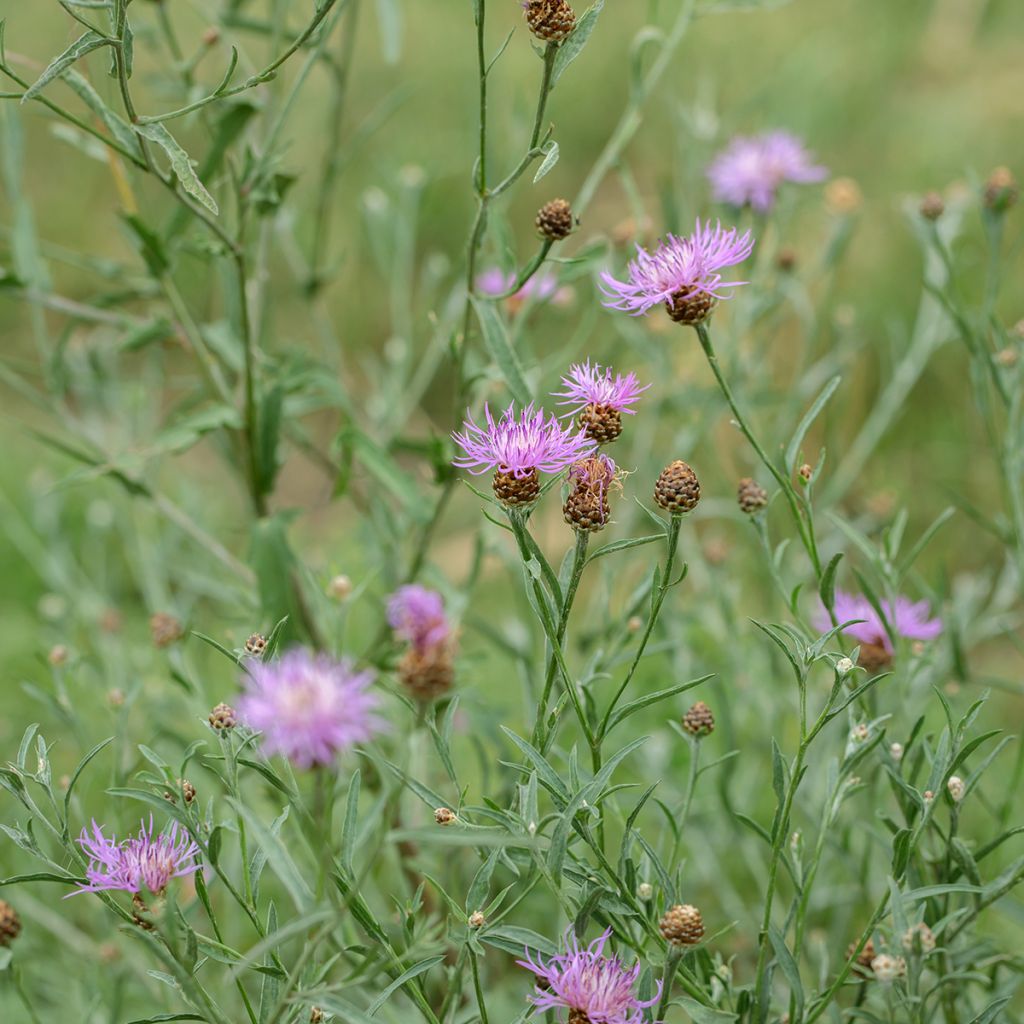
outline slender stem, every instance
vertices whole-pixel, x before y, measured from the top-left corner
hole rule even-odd
[[[571,610],[586,563],[589,534],[586,530],[576,531],[576,542],[573,566],[561,609],[556,638],[559,648],[563,645]],[[533,745],[543,752],[546,739],[545,719],[557,668],[553,652],[547,666],[544,688],[538,705],[532,740]]]
[[[788,503],[802,542],[812,562],[816,576],[821,579],[822,567],[814,536],[801,509],[797,495],[791,482],[769,457],[749,426],[738,406],[731,389],[723,374],[713,347],[707,323],[695,325],[701,345],[714,376],[732,412],[737,425],[755,451],[760,460],[779,485]]]
[[[681,849],[682,840],[689,814],[699,772],[699,764],[701,745],[700,737],[695,737],[690,740],[690,758],[686,788],[681,809],[676,821],[676,831],[671,854],[668,864],[669,877],[673,879]]]
[[[682,519],[682,515],[673,515],[670,520],[667,536],[668,549],[664,568],[657,592],[653,600],[645,630],[626,675],[608,706],[597,732],[598,739],[602,740],[607,733],[611,717],[619,701],[632,680],[642,658],[653,631],[669,588],[672,584],[672,577]]]
[[[670,1002],[673,983],[681,960],[683,956],[683,950],[670,946],[667,952],[662,979],[662,990],[653,1021],[663,1021]]]
[[[478,961],[476,954],[470,951],[470,960],[476,997],[480,1015],[481,1024],[489,1024],[488,1016],[480,979]]]

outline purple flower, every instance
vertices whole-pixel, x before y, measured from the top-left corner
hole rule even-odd
[[[250,728],[263,733],[263,750],[267,755],[282,754],[301,768],[331,764],[339,752],[370,738],[383,727],[382,721],[373,714],[379,701],[368,689],[374,678],[373,671],[356,671],[349,659],[337,660],[325,654],[312,654],[300,647],[285,653],[278,661],[251,664],[245,684],[246,691],[238,703],[239,716]]]
[[[748,205],[761,212],[769,211],[774,203],[777,191],[783,182],[810,183],[821,181],[827,176],[826,168],[814,164],[811,156],[798,138],[786,132],[778,131],[750,137],[738,136],[716,157],[707,170],[715,199],[739,207]]]
[[[558,404],[572,406],[567,415],[574,415],[589,405],[605,406],[631,415],[636,413],[631,407],[651,385],[640,386],[636,374],[630,373],[624,377],[617,373],[613,380],[611,367],[603,369],[599,364],[591,365],[589,360],[583,364],[573,364],[562,380],[565,390],[552,395],[562,400]]]
[[[513,305],[519,305],[529,299],[541,302],[551,300],[556,306],[562,306],[571,301],[572,289],[559,287],[558,280],[553,274],[541,272],[534,275],[517,291],[508,298]],[[492,267],[478,274],[475,283],[477,291],[485,296],[494,297],[506,294],[515,284],[517,276],[513,273],[506,273],[496,267]]]
[[[704,300],[708,313],[715,300],[725,297],[722,290],[746,283],[741,281],[723,281],[720,271],[726,267],[740,263],[750,255],[754,243],[749,230],[740,236],[735,228],[724,230],[718,222],[713,229],[709,221],[704,224],[697,220],[693,234],[684,238],[669,235],[651,254],[638,245],[636,258],[628,264],[628,281],[620,282],[607,272],[602,273],[603,291],[607,298],[605,306],[639,315],[664,302],[671,311],[682,300],[691,305],[696,300]]]
[[[607,930],[587,948],[582,948],[570,928],[565,935],[566,952],[552,957],[546,964],[538,957],[537,964],[532,960],[528,948],[525,959],[516,962],[535,973],[542,982],[528,998],[538,1010],[567,1008],[569,1021],[577,1020],[581,1014],[591,1024],[643,1024],[642,1010],[655,1004],[661,996],[661,982],[652,1000],[639,1000],[633,990],[641,969],[639,962],[627,969],[618,957],[607,957],[602,953],[612,930]]]
[[[498,421],[494,420],[488,406],[484,409],[486,424],[480,427],[470,418],[465,421],[463,432],[451,435],[465,453],[453,460],[453,464],[476,475],[493,470],[522,479],[538,472],[558,473],[597,447],[582,430],[574,431],[569,427],[563,427],[553,415],[545,420],[545,413],[531,404],[517,416],[512,402]]]
[[[102,828],[93,820],[91,834],[85,827],[77,841],[90,859],[86,874],[88,883],[69,895],[112,890],[140,893],[144,888],[155,894],[162,892],[173,878],[186,876],[198,870],[199,847],[177,823],[172,824],[169,832],[154,835],[152,816],[148,825],[142,820],[138,835],[119,841],[113,836],[106,838]]]
[[[843,632],[862,644],[883,648],[890,656],[894,653],[892,641],[884,623],[865,596],[837,591],[834,607],[837,622],[842,623],[854,620],[864,620],[845,628]],[[941,619],[930,617],[930,609],[927,601],[914,602],[900,595],[893,606],[886,600],[879,601],[886,620],[896,635],[913,640],[930,640],[940,635],[942,631]],[[815,616],[815,626],[823,631],[832,628],[832,622],[824,608],[820,608]]]
[[[398,637],[407,642],[419,653],[448,644],[451,634],[451,627],[446,616],[441,594],[416,584],[401,586],[389,599],[387,613],[389,622]]]

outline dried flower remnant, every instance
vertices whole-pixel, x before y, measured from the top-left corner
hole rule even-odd
[[[507,507],[528,505],[536,501],[540,493],[539,473],[559,473],[592,452],[597,445],[582,430],[575,432],[531,405],[517,415],[513,402],[496,421],[487,405],[484,410],[485,422],[481,427],[470,417],[464,422],[463,431],[451,435],[463,452],[452,464],[477,475],[489,471],[494,473],[492,484],[496,498]]]
[[[563,240],[571,234],[576,224],[570,203],[563,198],[556,198],[545,204],[538,212],[535,219],[535,224],[538,234],[549,241],[556,241]]]
[[[643,1010],[656,1004],[661,994],[661,982],[657,983],[654,998],[641,1000],[634,991],[641,971],[641,963],[626,967],[618,956],[605,956],[604,949],[612,932],[610,928],[587,947],[581,946],[575,933],[570,929],[563,938],[565,951],[549,958],[546,962],[539,956],[534,960],[529,949],[525,950],[525,959],[516,962],[536,975],[536,988],[527,998],[538,1011],[566,1009],[569,1024],[643,1024]]]
[[[0,947],[9,947],[20,934],[22,927],[20,918],[14,907],[4,900],[0,899]]]
[[[604,454],[590,455],[576,463],[570,468],[568,476],[570,489],[563,507],[564,520],[577,531],[594,532],[601,530],[610,522],[611,512],[608,499],[611,490],[620,486],[615,462]]]
[[[833,608],[837,623],[851,623],[843,628],[843,633],[857,640],[861,646],[858,664],[869,671],[881,671],[891,665],[895,650],[885,624],[866,597],[837,591]],[[915,602],[901,595],[894,604],[884,600],[880,602],[881,610],[895,634],[909,640],[931,640],[942,633],[942,621],[931,617],[927,601]],[[823,606],[815,613],[814,626],[823,632],[832,628],[832,620]]]
[[[173,879],[190,875],[199,869],[198,857],[199,847],[175,821],[168,832],[155,833],[152,816],[148,823],[142,821],[138,834],[119,841],[115,836],[105,837],[103,828],[93,821],[91,832],[85,828],[77,841],[90,860],[85,874],[88,881],[69,896],[86,892],[121,891],[139,894],[145,890],[159,896]]]
[[[751,253],[754,242],[749,230],[741,235],[736,228],[723,229],[719,222],[713,229],[709,221],[703,224],[698,220],[691,235],[681,238],[671,234],[651,253],[638,246],[636,258],[627,265],[627,280],[621,282],[606,271],[601,274],[606,307],[641,316],[657,305],[663,305],[674,322],[696,326],[710,316],[718,301],[728,297],[727,290],[747,283],[742,281],[723,281],[721,271],[744,261]]]
[[[618,438],[622,429],[622,415],[636,415],[633,407],[650,385],[641,385],[634,373],[612,375],[612,369],[588,362],[581,364],[574,364],[562,379],[563,391],[553,393],[561,405],[570,406],[568,415],[578,415],[579,426],[598,444],[606,444]]]
[[[418,700],[433,700],[449,691],[454,681],[454,631],[446,615],[441,594],[416,584],[400,587],[390,598],[388,604],[388,620],[397,637],[409,645],[398,666],[398,675],[405,688]]]
[[[700,501],[700,486],[698,478],[692,468],[681,460],[675,460],[664,469],[656,482],[654,493],[654,499],[658,506],[672,515],[679,515],[692,511]]]
[[[775,131],[752,136],[740,136],[733,139],[708,167],[707,172],[715,200],[739,207],[748,206],[759,212],[767,212],[774,206],[779,188],[785,183],[807,184],[820,182],[827,177],[827,169],[815,163],[811,155],[797,136],[784,131]]]
[[[701,912],[693,905],[684,904],[671,907],[662,917],[659,922],[659,929],[666,942],[675,947],[686,947],[698,944],[704,936],[705,929]]]
[[[252,664],[244,681],[245,691],[239,702],[239,717],[246,725],[262,734],[262,748],[267,755],[281,754],[302,769],[333,763],[339,753],[370,739],[382,728],[383,722],[374,714],[379,700],[368,690],[374,678],[372,671],[358,671],[349,659],[338,660],[323,654],[313,654],[303,649],[292,649],[277,661]]]

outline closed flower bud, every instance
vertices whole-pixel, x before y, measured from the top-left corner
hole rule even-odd
[[[715,723],[712,711],[704,702],[700,701],[692,706],[683,717],[682,722],[683,728],[691,735],[697,737],[705,736],[713,732]]]
[[[983,194],[983,200],[986,207],[994,213],[1004,213],[1015,204],[1019,196],[1019,190],[1015,179],[1008,167],[997,167],[989,176],[985,183]]]
[[[670,945],[680,947],[696,945],[704,937],[704,925],[701,913],[696,907],[687,904],[673,906],[660,918],[659,927],[661,934]]]
[[[69,651],[67,647],[61,643],[51,648],[48,655],[48,660],[51,666],[56,667],[61,666],[67,662],[69,655]]]
[[[267,645],[267,641],[266,637],[259,633],[253,633],[247,639],[245,645],[245,652],[250,655],[256,657],[262,656],[266,649]]]
[[[566,238],[572,231],[575,225],[575,221],[570,204],[566,199],[558,198],[548,202],[538,211],[535,222],[538,233],[544,238],[550,241],[557,241]]]
[[[854,742],[861,743],[865,742],[869,737],[870,733],[867,725],[860,723],[852,731],[851,738]]]
[[[638,616],[631,616],[627,622],[627,630],[631,633],[638,633],[644,624],[642,618]]]
[[[323,1024],[325,1017],[324,1011],[318,1007],[315,1006],[311,1008],[309,1020],[310,1024]]]
[[[1019,360],[1019,354],[1016,348],[1006,347],[997,352],[995,356],[996,362],[1001,366],[1007,369],[1011,369],[1016,366]]]
[[[121,708],[125,702],[125,694],[120,688],[114,688],[107,692],[107,701],[110,707],[116,709]]]
[[[857,182],[850,177],[839,177],[830,182],[825,189],[825,196],[826,204],[833,213],[844,215],[849,215],[859,210],[863,203],[863,195]]]
[[[338,601],[344,601],[351,595],[353,588],[352,582],[348,576],[343,574],[333,576],[329,582],[327,588],[328,596]]]
[[[855,667],[854,661],[847,657],[843,657],[836,662],[835,669],[840,676],[848,675]]]
[[[468,924],[470,928],[475,930],[483,927],[486,922],[485,914],[478,910],[469,915]]]
[[[212,728],[219,731],[232,729],[237,725],[236,713],[234,709],[225,703],[219,703],[212,710],[208,718],[209,723]]]
[[[0,898],[0,947],[8,947],[19,936],[22,927],[19,916],[13,907],[5,901]]]
[[[907,929],[902,935],[901,943],[905,951],[913,953],[927,954],[934,950],[936,943],[934,934],[927,924],[920,922]]]
[[[438,644],[420,650],[413,646],[406,651],[399,663],[397,670],[399,679],[409,694],[418,700],[428,702],[443,696],[451,690],[454,683],[455,671],[449,644]]]
[[[756,481],[748,477],[740,480],[737,492],[737,499],[739,507],[745,514],[752,515],[765,508],[768,502],[768,494]]]
[[[965,785],[962,779],[958,776],[953,775],[949,778],[947,784],[947,788],[951,798],[955,803],[959,803],[963,798],[965,794]]]
[[[870,970],[872,962],[876,955],[875,947],[872,939],[869,938],[854,961],[853,972],[865,977]],[[856,946],[855,944],[851,944],[847,949],[846,954],[847,959],[853,956]]]
[[[904,750],[903,745],[897,742],[895,742],[890,745],[890,754],[895,761],[899,762],[902,758]]]
[[[435,810],[434,815],[435,824],[442,826],[449,826],[457,820],[456,814],[450,809],[446,807],[440,807]]]
[[[877,981],[884,984],[890,983],[900,977],[904,976],[906,972],[906,961],[901,957],[895,957],[884,953],[875,957],[871,962],[871,969]]]
[[[700,499],[700,486],[698,478],[692,468],[681,460],[675,460],[662,471],[656,483],[654,491],[654,500],[662,509],[673,515],[678,515],[692,511],[697,505]]]
[[[643,882],[638,885],[637,892],[637,897],[643,901],[648,901],[653,897],[654,891],[653,886],[647,882]]]
[[[798,475],[802,483],[806,484],[810,482],[813,476],[813,468],[810,464],[804,463],[799,468]]]
[[[576,22],[576,17],[572,7],[566,0],[525,0],[523,6],[525,11],[527,23],[532,33],[538,38],[546,42],[561,42],[574,30]]]
[[[182,779],[179,783],[184,801],[186,805],[190,804],[196,799],[197,792],[193,784],[188,779]]]
[[[181,639],[184,635],[184,628],[181,622],[172,615],[164,612],[157,612],[152,615],[149,622],[150,630],[154,645],[160,648],[165,648]]]
[[[922,217],[930,221],[935,221],[939,219],[945,211],[945,205],[942,197],[938,192],[932,191],[926,194],[922,199],[919,206],[919,211]]]

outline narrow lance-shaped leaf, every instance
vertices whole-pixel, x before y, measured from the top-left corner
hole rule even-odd
[[[51,62],[35,82],[26,90],[21,99],[22,104],[38,96],[46,86],[80,59],[95,50],[110,44],[108,39],[90,30],[73,42],[70,46]]]
[[[187,153],[162,123],[138,124],[134,126],[136,132],[144,138],[160,146],[168,156],[172,169],[185,191],[215,215],[220,213],[216,202],[200,180]]]

